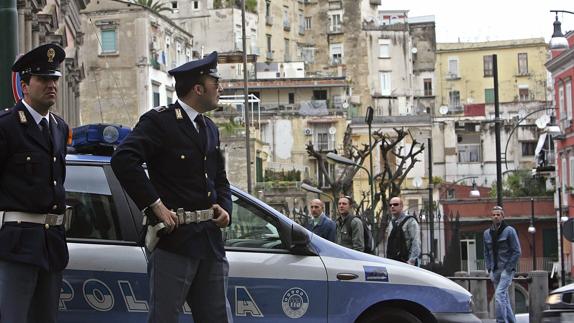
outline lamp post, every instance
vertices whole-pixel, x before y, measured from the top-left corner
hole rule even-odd
[[[495,137],[496,159],[497,190],[497,205],[503,207],[502,194],[502,181],[501,158],[501,122],[499,108],[498,78],[497,59],[497,54],[492,55],[493,71],[494,102],[495,114]]]
[[[560,232],[559,237],[560,258],[561,268],[561,286],[565,286],[565,268],[564,264],[563,235],[563,226],[562,205],[562,187],[558,185],[557,193],[558,191],[558,214],[559,220],[558,218]]]
[[[244,105],[245,135],[246,154],[247,172],[247,190],[250,195],[252,192],[251,167],[250,137],[250,125],[248,109],[249,100],[248,93],[248,80],[247,61],[246,42],[247,44],[246,35],[246,29],[245,6],[245,0],[241,0],[241,7],[242,35],[243,63],[243,76]]]
[[[365,121],[368,125],[368,129],[369,149],[370,149],[369,156],[369,162],[370,174],[373,174],[373,169],[372,146],[371,129],[373,119],[373,115],[374,111],[372,107],[368,105],[366,114]],[[374,218],[374,213],[375,203],[374,199],[373,180],[372,176],[369,176],[369,184],[371,192],[371,212]]]
[[[534,213],[534,200],[535,199],[531,198],[531,215],[530,224],[528,228],[528,232],[532,235],[531,254],[532,260],[532,266],[533,270],[537,270],[536,257],[536,233]]]
[[[549,10],[557,15],[554,22],[554,29],[552,37],[549,43],[549,47],[553,50],[562,49],[568,49],[568,42],[561,30],[561,24],[558,18],[558,13],[565,13],[574,14],[574,12],[563,10]]]
[[[476,176],[468,176],[457,180],[449,185],[447,187],[446,191],[448,191],[450,187],[454,186],[454,185],[463,181],[464,180],[469,179],[473,179],[471,192],[470,190],[469,195],[469,197],[480,197],[480,192],[477,187],[477,185],[475,179],[479,177]]]

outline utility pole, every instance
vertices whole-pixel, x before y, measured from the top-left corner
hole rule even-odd
[[[250,195],[252,192],[251,169],[250,134],[250,118],[248,108],[249,101],[248,90],[248,73],[247,69],[246,34],[245,2],[246,0],[242,0],[241,3],[242,25],[242,36],[243,58],[244,89],[244,114],[245,130],[246,140],[245,138],[247,180],[247,190]]]
[[[497,186],[497,205],[503,207],[502,192],[502,181],[501,158],[501,140],[500,125],[501,121],[500,119],[499,98],[498,79],[497,58],[497,54],[492,55],[494,87],[494,97],[495,119],[495,133],[496,155],[496,164]]]
[[[0,110],[14,105],[14,99],[12,93],[12,84],[11,77],[12,73],[11,68],[15,60],[18,50],[17,40],[18,38],[17,11],[16,0],[0,0],[0,39],[2,39],[2,46],[0,46]]]

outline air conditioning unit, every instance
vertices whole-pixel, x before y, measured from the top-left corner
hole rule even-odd
[[[165,41],[166,45],[170,45],[171,43],[171,38],[170,36],[166,36]]]
[[[313,129],[311,128],[305,128],[304,131],[304,135],[307,136],[311,136],[313,133]]]
[[[191,57],[191,50],[190,48],[186,48],[185,54],[187,57]]]

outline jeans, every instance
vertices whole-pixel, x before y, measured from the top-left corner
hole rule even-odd
[[[494,285],[495,289],[495,301],[496,323],[516,323],[515,318],[510,302],[508,290],[509,286],[511,286],[512,280],[514,275],[514,271],[510,271],[504,270],[498,271],[491,273],[491,279]]]

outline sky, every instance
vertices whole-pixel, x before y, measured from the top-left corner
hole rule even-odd
[[[542,37],[549,41],[553,32],[553,23],[556,15],[549,10],[565,10],[574,12],[574,1],[570,0],[476,0],[472,1],[464,0],[455,1],[451,0],[382,0],[379,9],[384,10],[409,10],[408,17],[435,15],[436,38],[439,43],[460,41],[464,42],[487,41]],[[562,33],[574,29],[574,14],[559,13],[558,17],[562,25]]]

